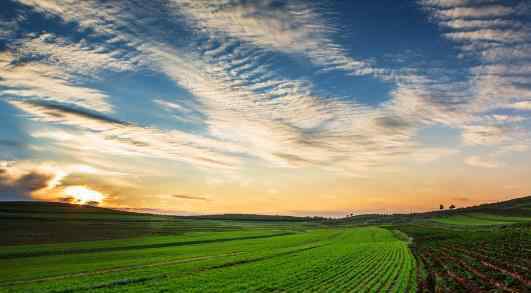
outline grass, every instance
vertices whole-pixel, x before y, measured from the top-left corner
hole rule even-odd
[[[471,214],[454,215],[446,217],[441,217],[433,218],[432,221],[445,224],[458,225],[469,225],[473,226],[494,225],[505,225],[517,223],[522,222],[530,222],[531,218],[493,215],[477,213],[469,213]]]
[[[0,204],[0,218],[2,222],[0,226],[0,245],[41,244],[64,242],[71,242],[136,238],[153,236],[176,235],[181,235],[191,232],[212,232],[266,229],[266,230],[277,229],[303,230],[309,228],[319,226],[319,222],[300,222],[276,220],[272,221],[261,221],[254,218],[250,221],[240,220],[235,221],[221,220],[214,218],[190,218],[132,213],[86,206],[71,205],[56,203],[28,202],[14,202]]]
[[[40,245],[21,245],[0,247],[0,292],[10,292],[135,291],[154,291],[163,292],[186,291],[198,292],[215,290],[224,292],[281,290],[290,291],[321,291],[335,289],[342,291],[377,291],[399,288],[403,291],[414,291],[415,261],[406,243],[396,238],[394,233],[383,228],[369,227],[365,228],[311,229],[305,231],[272,230],[264,229],[217,232],[203,232],[174,236],[145,237],[127,240],[94,241],[66,244]]]
[[[257,292],[272,291],[295,292],[415,292],[419,287],[419,292],[466,292],[499,291],[525,292],[531,290],[531,283],[528,279],[531,224],[530,218],[521,212],[526,201],[518,200],[500,204],[501,208],[491,213],[485,208],[470,211],[377,217],[383,224],[379,226],[368,220],[376,216],[367,216],[365,220],[325,221],[313,218],[249,215],[223,215],[203,217],[176,217],[129,213],[91,207],[38,203],[0,204],[1,232],[0,243],[0,292]],[[518,212],[510,211],[516,203]]]
[[[522,223],[531,222],[531,217],[531,213],[529,214],[530,216],[526,217],[522,216],[508,216],[491,214],[479,213],[472,213],[467,215],[476,218],[489,220],[500,221],[507,221],[515,223]]]

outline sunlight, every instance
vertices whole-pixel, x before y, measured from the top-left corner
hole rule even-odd
[[[84,204],[92,202],[96,202],[100,203],[104,199],[104,195],[101,193],[84,186],[69,186],[64,189],[64,194],[75,199],[75,203]]]

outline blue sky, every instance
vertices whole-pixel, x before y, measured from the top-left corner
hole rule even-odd
[[[186,0],[112,1],[5,0],[0,5],[0,150],[0,199],[29,199],[56,200],[69,197],[66,187],[75,185],[104,194],[102,205],[196,212],[284,212],[294,214],[338,214],[354,209],[362,211],[403,210],[397,197],[419,201],[408,209],[428,209],[436,201],[455,197],[469,199],[468,204],[531,192],[531,186],[519,179],[530,171],[531,51],[531,6],[525,1],[461,0],[379,1],[192,1]],[[449,187],[461,170],[468,177],[456,187]],[[320,200],[334,197],[329,206],[319,207]],[[414,180],[423,177],[429,186],[419,187]],[[493,177],[503,180],[496,188],[489,185]],[[395,184],[388,176],[410,178]],[[316,178],[323,181],[320,186],[308,183]],[[299,206],[309,200],[307,209]]]

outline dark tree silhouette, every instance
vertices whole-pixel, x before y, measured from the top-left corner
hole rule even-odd
[[[442,210],[444,209],[444,205],[440,204],[440,205],[439,209]]]
[[[452,204],[448,207],[451,209],[455,209],[455,205]]]

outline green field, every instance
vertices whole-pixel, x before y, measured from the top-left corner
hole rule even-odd
[[[192,218],[130,213],[100,208],[56,203],[28,202],[9,202],[0,204],[0,234],[4,236],[0,238],[0,245],[37,244],[86,241],[144,237],[148,236],[181,235],[192,232],[213,232],[270,229],[280,229],[301,230],[320,226],[319,222],[297,221],[287,221],[283,216],[276,220],[233,221],[205,218]]]
[[[470,225],[474,226],[491,225],[507,225],[511,224],[527,222],[531,222],[531,217],[528,218],[524,217],[516,217],[502,216],[483,214],[467,214],[465,215],[454,215],[447,217],[441,217],[433,219],[433,221],[445,224],[460,225]]]
[[[264,229],[223,232],[200,232],[174,236],[149,237],[133,239],[46,245],[23,245],[0,247],[0,289],[6,292],[62,292],[85,291],[103,292],[116,290],[165,292],[182,291],[201,292],[207,290],[230,292],[250,290],[255,291],[281,290],[286,291],[318,291],[329,290],[362,292],[392,290],[401,292],[415,291],[415,261],[405,242],[397,239],[391,231],[375,227],[365,228],[335,229],[311,229],[306,231],[274,230]]]
[[[0,208],[0,233],[0,292],[330,292],[526,292],[531,290],[529,276],[531,243],[531,217],[521,208],[531,197],[480,208],[407,215],[370,215],[333,220],[279,216],[243,215],[216,215],[197,217],[179,217],[131,213],[86,206],[76,206],[53,203],[1,203]]]

